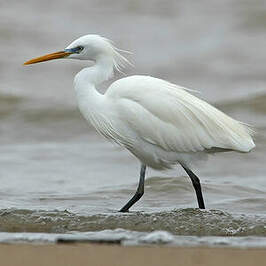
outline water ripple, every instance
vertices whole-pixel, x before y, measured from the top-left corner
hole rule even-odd
[[[88,216],[82,216],[66,211],[39,211],[8,209],[4,209],[0,211],[0,230],[8,232],[37,232],[64,233],[72,231],[96,231],[110,229],[122,228],[128,230],[147,232],[158,230],[164,230],[176,235],[209,236],[266,236],[266,217],[261,215],[245,215],[233,214],[216,210],[200,210],[192,209],[180,209],[167,212],[149,213],[134,212],[125,214],[117,213],[100,214]]]

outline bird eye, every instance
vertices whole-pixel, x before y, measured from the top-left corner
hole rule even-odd
[[[74,48],[76,53],[80,53],[84,48],[83,46],[76,46],[78,47]]]

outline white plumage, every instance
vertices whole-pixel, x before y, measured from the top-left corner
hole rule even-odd
[[[127,63],[126,59],[122,57],[108,40],[96,35],[89,35],[80,38],[66,48],[70,49],[79,45],[86,45],[90,43],[94,47],[104,47],[95,57],[96,64],[92,67],[83,69],[75,78],[75,85],[79,106],[82,113],[94,126],[104,136],[127,148],[145,164],[156,169],[169,168],[179,162],[190,167],[195,161],[206,159],[206,154],[211,151],[232,150],[243,152],[248,152],[255,146],[250,134],[251,130],[244,124],[231,118],[214,107],[194,96],[186,89],[163,80],[147,76],[140,75],[123,78],[114,82],[103,96],[95,91],[95,87],[112,76],[114,67],[118,68],[123,62]],[[68,56],[74,58],[83,59],[83,54]]]
[[[156,154],[146,156],[154,158],[154,160],[145,159],[145,164],[157,168],[162,168],[170,166],[178,161],[189,166],[187,159],[193,160],[193,154],[208,151],[214,148],[244,152],[250,151],[254,146],[253,140],[250,136],[250,131],[247,126],[231,118],[207,103],[192,95],[183,88],[159,79],[147,76],[133,76],[121,79],[113,83],[104,95],[111,103],[117,119],[126,126],[126,131],[131,133],[132,138],[127,138],[123,141],[129,141],[128,146],[132,146],[135,155],[141,158],[142,154],[152,151]],[[118,135],[126,135],[117,127]],[[199,159],[199,154],[195,154],[195,159]],[[135,142],[141,142],[141,146]],[[134,149],[138,145],[139,149]],[[165,153],[169,151],[169,156]],[[175,157],[173,153],[177,153]]]
[[[92,60],[96,63],[92,67],[84,68],[75,76],[74,85],[80,110],[84,116],[101,134],[129,150],[140,160],[143,166],[147,165],[156,169],[166,169],[180,163],[190,176],[198,196],[196,180],[191,171],[191,163],[205,159],[210,152],[225,151],[231,150],[241,152],[249,152],[255,145],[251,136],[251,130],[244,124],[233,119],[204,101],[192,95],[187,89],[157,78],[139,75],[123,78],[114,82],[108,89],[105,94],[100,94],[95,88],[113,75],[113,68],[120,70],[127,61],[108,40],[97,35],[86,35],[71,43],[63,52],[59,52],[28,61],[24,64],[29,64],[61,57],[85,60]],[[120,210],[124,211],[135,203],[130,204]],[[204,207],[203,198],[201,205],[198,197],[199,206]]]

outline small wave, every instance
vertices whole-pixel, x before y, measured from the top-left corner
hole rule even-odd
[[[35,211],[27,210],[7,209],[0,211],[0,230],[8,232],[38,232],[61,233],[66,233],[72,231],[96,231],[109,229],[113,230],[117,228],[122,228],[126,230],[131,230],[143,232],[149,232],[157,230],[167,231],[173,234],[178,235],[207,236],[266,236],[266,217],[262,215],[231,214],[223,211],[213,210],[185,209],[153,213],[147,213],[135,212],[123,214],[122,213],[100,214],[88,216],[83,216],[65,211]]]
[[[0,93],[0,118],[2,119],[13,113],[17,112],[19,106],[22,102],[25,99],[16,95]]]
[[[266,114],[266,94],[256,94],[258,95],[249,96],[245,98],[232,101],[227,101],[222,103],[216,104],[217,107],[225,111],[231,111],[233,110],[244,109],[258,113]]]
[[[266,248],[266,237],[258,237],[254,236],[244,237],[234,237],[212,236],[205,236],[201,237],[195,236],[177,236],[165,231],[141,232],[126,230],[118,228],[114,230],[105,230],[93,232],[73,232],[65,234],[45,233],[5,233],[7,232],[0,233],[0,243],[80,243],[115,244],[126,246],[147,245],[161,245],[189,247],[205,246],[214,247],[223,247]]]

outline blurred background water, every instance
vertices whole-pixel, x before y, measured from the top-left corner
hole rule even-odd
[[[163,230],[182,235],[266,235],[266,179],[265,175],[266,145],[266,120],[266,77],[265,73],[266,51],[266,2],[261,0],[189,1],[128,0],[124,1],[90,0],[16,1],[1,0],[0,5],[0,199],[0,231],[67,232],[73,230],[85,231],[121,228],[144,231]],[[79,114],[72,84],[74,75],[88,63],[82,61],[60,60],[27,67],[22,66],[23,62],[33,57],[65,48],[69,43],[80,36],[89,33],[97,33],[114,41],[117,47],[134,52],[128,57],[136,67],[126,69],[126,74],[145,74],[159,77],[201,92],[200,96],[235,118],[252,125],[257,133],[255,139],[257,147],[249,154],[224,153],[211,157],[207,164],[194,170],[201,179],[207,208],[213,210],[206,212],[190,209],[197,206],[194,192],[189,179],[180,168],[166,172],[147,171],[146,194],[132,209],[132,213],[123,215],[116,213],[135,191],[138,182],[139,162],[126,151],[109,143],[95,132]],[[105,84],[99,89],[103,92],[112,81],[123,76],[118,74],[113,80]],[[202,217],[195,220],[195,216]]]

